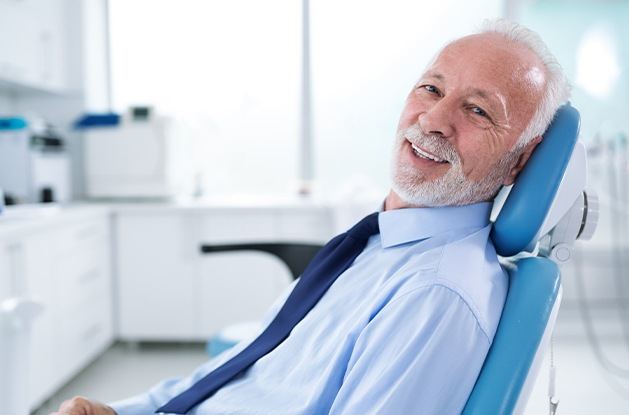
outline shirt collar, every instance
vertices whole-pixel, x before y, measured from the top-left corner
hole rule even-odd
[[[483,202],[469,205],[421,208],[404,208],[381,212],[378,218],[382,244],[384,248],[431,237],[445,232],[468,228],[481,228],[488,225],[492,206],[492,202]]]

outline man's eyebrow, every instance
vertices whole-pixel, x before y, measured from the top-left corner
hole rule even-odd
[[[487,91],[483,89],[477,88],[473,88],[468,92],[470,97],[476,96],[482,99],[489,104],[495,106],[505,105],[501,100],[497,100],[494,94]]]
[[[477,88],[473,88],[469,91],[469,95],[472,96],[477,96],[486,100],[490,100],[490,94],[485,91],[485,90]]]
[[[486,102],[489,106],[489,111],[495,111],[499,114],[507,116],[507,109],[506,104],[503,99],[500,99],[500,96],[496,97],[496,95],[483,89],[477,88],[472,88],[469,92],[468,96],[473,97],[475,96],[480,98]]]
[[[423,78],[434,78],[440,81],[444,81],[445,77],[441,74],[436,72],[430,71],[429,71],[424,74]]]

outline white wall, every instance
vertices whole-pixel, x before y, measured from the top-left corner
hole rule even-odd
[[[125,111],[131,105],[154,105],[156,112],[176,117],[177,139],[193,139],[197,147],[190,163],[205,176],[206,192],[212,194],[236,191],[254,193],[287,192],[295,188],[298,133],[301,17],[299,1],[273,0],[192,1],[110,0],[113,102],[117,111]]]
[[[99,112],[105,112],[110,110],[109,82],[109,70],[107,12],[108,0],[83,0],[82,16],[78,16],[82,22],[82,61],[78,64],[82,65],[82,89],[84,93],[84,107],[86,111]],[[141,30],[141,25],[138,25],[138,30]]]

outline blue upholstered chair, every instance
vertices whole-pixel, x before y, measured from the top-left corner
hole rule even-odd
[[[548,340],[553,329],[561,297],[560,264],[569,260],[572,253],[571,246],[576,239],[589,239],[596,225],[595,197],[585,194],[586,167],[584,146],[577,142],[580,118],[577,110],[567,104],[558,111],[551,125],[525,167],[508,193],[503,190],[495,202],[494,210],[497,214],[491,236],[497,252],[504,259],[503,264],[509,271],[510,283],[508,294],[496,335],[479,377],[464,409],[464,415],[492,415],[521,413],[525,406]],[[313,245],[263,243],[239,245],[201,246],[202,252],[207,253],[241,250],[255,250],[269,253],[284,261],[296,278],[319,248]],[[210,354],[215,355],[235,344],[240,336],[231,336],[228,329],[214,337],[208,344]]]
[[[491,348],[463,413],[467,415],[479,415],[518,414],[523,413],[553,328],[561,299],[561,282],[559,265],[569,260],[572,254],[571,245],[577,239],[590,239],[597,222],[596,197],[585,193],[586,169],[585,151],[582,143],[577,142],[580,119],[578,111],[567,104],[558,111],[553,122],[504,201],[497,199],[496,204],[502,206],[495,220],[491,237],[498,254],[505,258],[504,265],[508,270],[510,281],[508,293],[499,325]]]

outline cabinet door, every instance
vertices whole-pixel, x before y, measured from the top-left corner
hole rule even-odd
[[[110,344],[113,339],[113,322],[108,223],[104,217],[74,222],[65,222],[60,226],[50,227],[22,238],[24,254],[24,275],[29,297],[44,305],[43,313],[34,320],[31,332],[29,361],[29,392],[31,409],[40,404],[86,365],[94,357]]]
[[[223,328],[232,324],[253,321],[259,321],[274,301],[292,281],[290,271],[280,260],[268,254],[262,253],[246,252],[248,253],[229,253],[213,254],[202,258],[198,281],[197,300],[200,305],[199,309],[198,330],[201,337],[206,339]]]
[[[70,25],[67,7],[76,7],[76,5],[68,5],[66,0],[30,0],[35,4],[36,16],[36,45],[35,50],[37,59],[36,64],[35,81],[44,88],[55,91],[67,89],[67,69],[66,64],[68,51],[67,46],[69,40],[67,30]]]
[[[118,314],[117,318],[120,338],[128,340],[138,340],[197,339],[195,327],[196,318],[194,284],[195,262],[198,258],[198,249],[190,235],[194,233],[193,217],[175,213],[138,214],[126,213],[117,215],[115,219],[115,247],[116,251]]]
[[[0,25],[4,34],[0,38],[0,77],[12,81],[30,85],[35,84],[37,68],[38,39],[37,30],[32,30],[36,12],[32,0],[26,1],[12,1],[0,2]]]
[[[1,313],[0,318],[0,401],[2,405],[2,412],[7,411],[14,413],[27,413],[26,403],[28,387],[28,352],[27,347],[29,334],[23,330],[16,330],[14,326],[9,323],[13,316],[9,313]],[[0,245],[0,304],[9,299],[23,298],[27,296],[24,281],[24,251],[22,241],[8,241]]]
[[[293,279],[288,269],[279,259],[266,253],[254,252],[234,252],[228,253],[198,254],[200,259],[196,293],[199,306],[198,332],[204,339],[230,324],[260,320],[268,308],[290,283]],[[203,243],[226,244],[248,242],[276,242],[278,238],[277,215],[274,209],[244,209],[240,210],[224,211],[219,210],[199,216],[199,224],[196,228],[199,247]]]
[[[113,338],[112,283],[109,265],[109,235],[107,223],[103,220],[90,220],[78,222],[68,225],[56,232],[57,254],[54,262],[56,281],[55,287],[56,309],[55,307],[57,373],[71,373],[80,370],[98,353],[108,346]]]
[[[329,218],[324,210],[322,214],[305,212],[293,215],[270,208],[217,209],[198,211],[186,211],[144,214],[128,212],[118,214],[115,220],[118,312],[119,337],[129,340],[203,340],[224,327],[234,323],[261,319],[267,309],[292,281],[291,273],[282,261],[268,254],[257,252],[237,252],[213,254],[200,254],[201,244],[228,244],[248,242],[275,242],[279,240],[304,241],[322,241],[330,232]]]
[[[55,308],[58,303],[55,298],[56,276],[54,272],[54,262],[56,247],[55,232],[45,231],[39,234],[26,237],[23,242],[25,258],[25,279],[28,285],[29,297],[43,305],[43,311],[33,322],[30,336],[29,369],[29,400],[31,404],[41,402],[54,392],[57,385],[54,361],[58,360],[55,354]]]
[[[13,0],[0,2],[0,25],[2,32],[0,39],[0,79],[6,80],[29,86],[58,91],[66,87],[66,69],[65,65],[68,39],[67,35],[68,17],[66,0]]]

